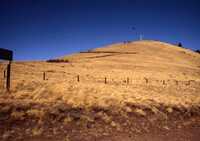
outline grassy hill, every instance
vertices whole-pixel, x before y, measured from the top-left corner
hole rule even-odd
[[[63,59],[66,59],[72,62],[82,62],[86,66],[93,67],[90,69],[98,72],[103,70],[108,72],[112,71],[116,71],[124,73],[131,71],[131,72],[140,73],[142,70],[142,74],[139,75],[143,76],[148,75],[149,72],[151,76],[155,74],[160,74],[164,78],[170,78],[170,72],[173,78],[188,79],[184,76],[185,72],[189,78],[199,79],[200,58],[199,54],[187,49],[182,48],[169,44],[156,41],[136,41],[138,42],[122,43],[116,44],[92,50],[88,52],[74,54],[69,56],[63,57]]]
[[[157,138],[156,134],[159,131],[160,135],[157,140],[165,139],[165,133],[169,133],[169,140],[173,140],[179,139],[179,136],[175,137],[174,133],[180,134],[180,138],[186,139],[198,135],[200,131],[199,126],[200,116],[200,55],[190,50],[166,43],[155,41],[135,41],[137,42],[122,43],[114,44],[107,46],[58,58],[58,60],[66,60],[60,63],[39,61],[35,62],[13,62],[12,67],[12,84],[11,92],[7,93],[4,88],[5,79],[1,78],[0,91],[0,133],[2,137],[14,139],[11,137],[16,135],[20,137],[25,137],[30,141],[30,134],[34,140],[46,139],[51,140],[81,140],[94,140],[94,138],[102,141],[104,136],[109,140],[117,140],[121,137],[125,141],[136,139],[145,140],[145,138],[139,138],[145,135]],[[5,68],[5,63],[0,63],[0,76],[3,76],[3,71]],[[16,122],[22,124],[13,126]],[[116,134],[120,137],[116,139],[114,137]],[[189,135],[183,132],[188,130]],[[81,136],[76,138],[77,133]],[[196,131],[193,136],[193,129]],[[45,71],[45,81],[43,75]],[[27,128],[31,130],[26,132]],[[10,130],[14,131],[13,135]],[[48,139],[47,135],[51,136]]]

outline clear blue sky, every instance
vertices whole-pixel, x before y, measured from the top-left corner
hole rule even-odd
[[[0,0],[0,47],[10,49],[14,51],[14,59],[19,60],[36,60],[53,58],[80,51],[98,47],[113,43],[120,42],[127,40],[138,40],[138,33],[142,33],[145,39],[159,40],[172,43],[182,42],[185,47],[193,49],[200,49],[199,43],[200,41],[200,4],[199,0]],[[131,30],[133,26],[136,30]]]

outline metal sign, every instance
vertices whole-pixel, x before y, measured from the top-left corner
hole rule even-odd
[[[13,52],[9,50],[1,48],[0,49],[0,59],[12,61],[13,59]]]
[[[10,82],[11,78],[10,79],[11,75],[11,62],[13,59],[13,52],[9,50],[0,48],[0,59],[7,60],[9,60],[9,64],[7,66],[7,75],[6,82],[6,86],[8,93],[10,90],[10,84],[11,80]]]

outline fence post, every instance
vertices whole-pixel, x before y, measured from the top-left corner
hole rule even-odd
[[[127,77],[127,84],[129,84],[129,77]]]
[[[46,74],[47,73],[43,72],[43,80],[46,80]]]
[[[7,77],[6,86],[8,93],[10,90],[10,82],[11,68],[11,61],[9,61],[9,64],[7,66]]]
[[[105,76],[105,84],[107,84],[107,78]]]
[[[163,85],[165,85],[165,80],[163,80]]]
[[[4,70],[4,80],[6,77],[6,70]]]
[[[176,80],[175,79],[176,85],[178,85],[178,81]]]
[[[185,85],[190,85],[190,79],[187,84]]]
[[[148,83],[148,79],[146,78],[144,78],[146,82],[147,83]]]
[[[77,82],[80,82],[80,77],[81,76],[77,75]]]

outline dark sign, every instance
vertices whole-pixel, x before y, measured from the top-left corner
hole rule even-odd
[[[6,86],[8,93],[10,91],[10,87],[11,77],[10,79],[11,73],[11,62],[13,59],[13,52],[9,50],[0,48],[0,59],[7,60],[9,60],[9,64],[7,66],[7,75],[6,82]]]
[[[12,61],[13,59],[13,52],[9,50],[0,48],[0,59],[7,60],[8,60]]]

